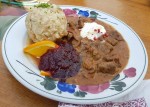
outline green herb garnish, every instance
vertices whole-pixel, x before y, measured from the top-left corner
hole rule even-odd
[[[33,6],[39,8],[41,7],[42,8],[47,8],[52,7],[52,5],[47,3],[43,3]]]

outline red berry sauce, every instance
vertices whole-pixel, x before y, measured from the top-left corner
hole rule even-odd
[[[59,48],[55,49],[51,49],[47,51],[44,55],[41,56],[39,64],[39,69],[45,71],[49,72],[51,73],[53,78],[65,79],[76,75],[80,69],[81,63],[80,57],[79,55],[73,47],[72,45],[66,42],[58,42]]]

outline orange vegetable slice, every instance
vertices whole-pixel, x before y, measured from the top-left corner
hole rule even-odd
[[[42,71],[41,70],[40,75],[45,76],[50,76],[51,78],[51,73],[49,72]]]
[[[29,54],[35,57],[39,58],[41,56],[46,52],[47,52],[48,49],[52,49],[60,47],[55,43],[51,41],[40,41],[42,42],[37,42],[28,46],[24,48],[24,52]]]

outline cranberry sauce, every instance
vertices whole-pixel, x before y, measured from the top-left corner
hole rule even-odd
[[[53,78],[65,79],[76,75],[80,69],[81,63],[79,54],[78,54],[71,44],[70,44],[66,42],[58,42],[59,48],[55,49],[51,49],[47,51],[44,55],[41,56],[39,64],[39,69],[45,71],[46,71],[51,73]]]

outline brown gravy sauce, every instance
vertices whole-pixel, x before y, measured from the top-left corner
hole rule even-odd
[[[112,80],[117,74],[121,72],[128,62],[129,56],[129,51],[128,46],[126,42],[119,32],[109,25],[101,21],[83,17],[77,18],[72,17],[68,17],[68,25],[69,25],[68,29],[70,34],[68,34],[68,37],[71,37],[71,35],[73,39],[71,40],[72,44],[77,51],[79,52],[82,59],[82,62],[80,70],[76,76],[68,78],[66,81],[67,83],[81,85],[92,85],[101,84]],[[107,33],[105,36],[107,37],[101,37],[98,39],[94,41],[90,40],[86,38],[81,38],[80,34],[80,30],[83,26],[85,22],[93,22],[93,21],[105,27]]]

